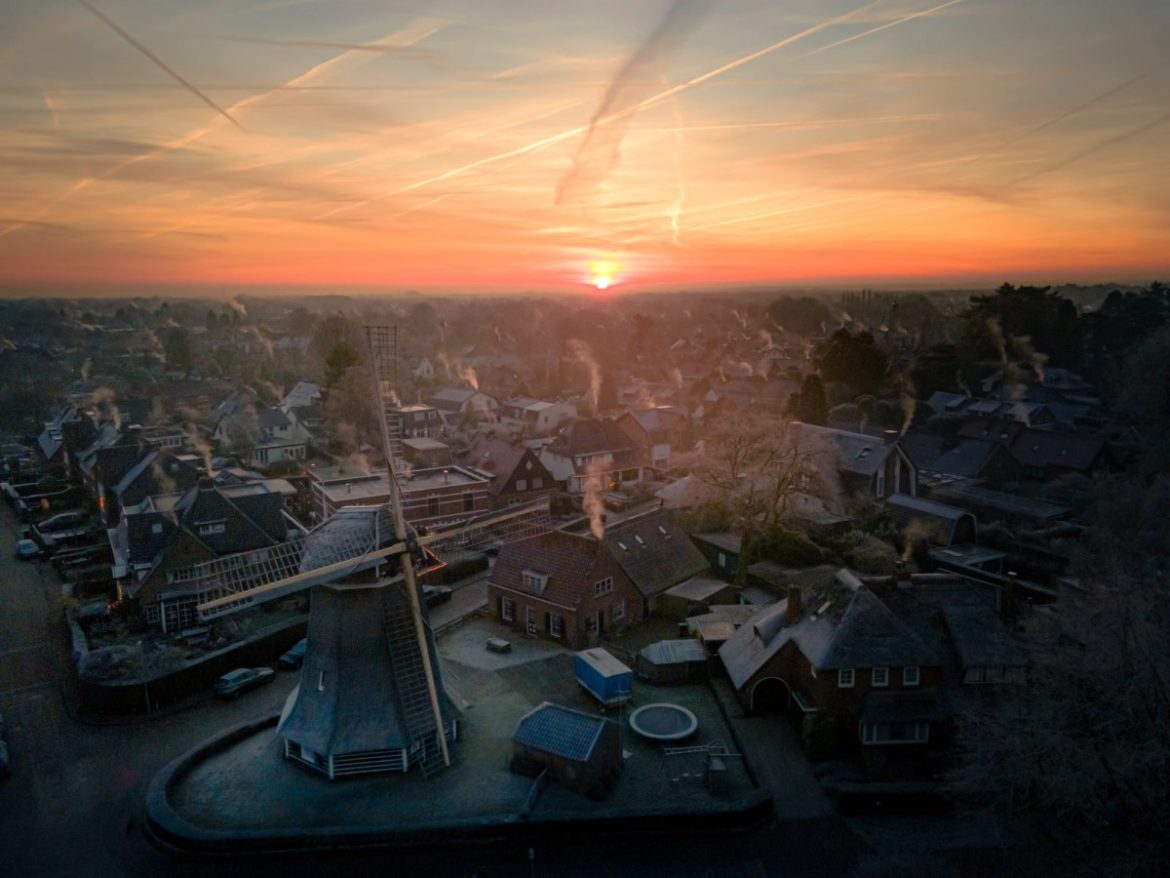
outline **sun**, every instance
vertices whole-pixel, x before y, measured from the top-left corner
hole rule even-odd
[[[604,291],[610,288],[615,282],[616,274],[620,267],[617,263],[609,261],[594,261],[590,266],[592,275],[591,280],[593,286],[600,291]]]

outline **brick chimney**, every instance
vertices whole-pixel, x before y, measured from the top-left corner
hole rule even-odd
[[[786,620],[788,624],[792,624],[800,618],[802,610],[801,603],[801,588],[797,585],[789,585],[787,588],[787,595]]]

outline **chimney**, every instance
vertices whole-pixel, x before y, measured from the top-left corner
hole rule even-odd
[[[884,444],[889,445],[896,443],[900,435],[898,430],[888,429],[883,431],[882,437]]]
[[[787,588],[787,595],[786,620],[788,624],[793,624],[800,618],[802,610],[801,603],[801,588],[797,585],[789,585]]]

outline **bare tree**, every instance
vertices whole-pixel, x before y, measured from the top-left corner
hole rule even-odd
[[[794,524],[797,505],[803,498],[827,498],[834,495],[836,451],[795,424],[777,417],[751,413],[735,417],[720,418],[694,452],[677,459],[675,468],[694,477],[715,499],[706,504],[706,520],[721,519],[724,525],[742,536],[741,562],[738,575],[742,582],[747,567],[763,545],[781,535]]]
[[[1170,479],[1162,477],[1149,486],[1104,479],[1098,482],[1096,520],[1075,566],[1077,585],[1063,594],[1052,623],[1033,632],[1028,682],[963,718],[958,738],[963,761],[955,777],[976,801],[994,806],[1015,825],[1029,818],[1040,834],[1054,843],[1053,857],[1067,853],[1077,861],[1066,865],[1068,874],[1117,875],[1162,875],[1170,868],[1170,670]],[[1071,842],[1088,838],[1088,845]]]

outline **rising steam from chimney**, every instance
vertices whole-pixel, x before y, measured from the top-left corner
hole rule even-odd
[[[590,375],[590,383],[589,400],[591,408],[595,414],[599,405],[601,384],[601,370],[588,344],[581,339],[569,339],[567,343],[569,350],[575,358],[589,369]]]
[[[591,532],[595,538],[600,539],[604,536],[605,526],[601,476],[591,465],[590,469],[583,483],[584,493],[582,504],[583,511],[589,520]]]

